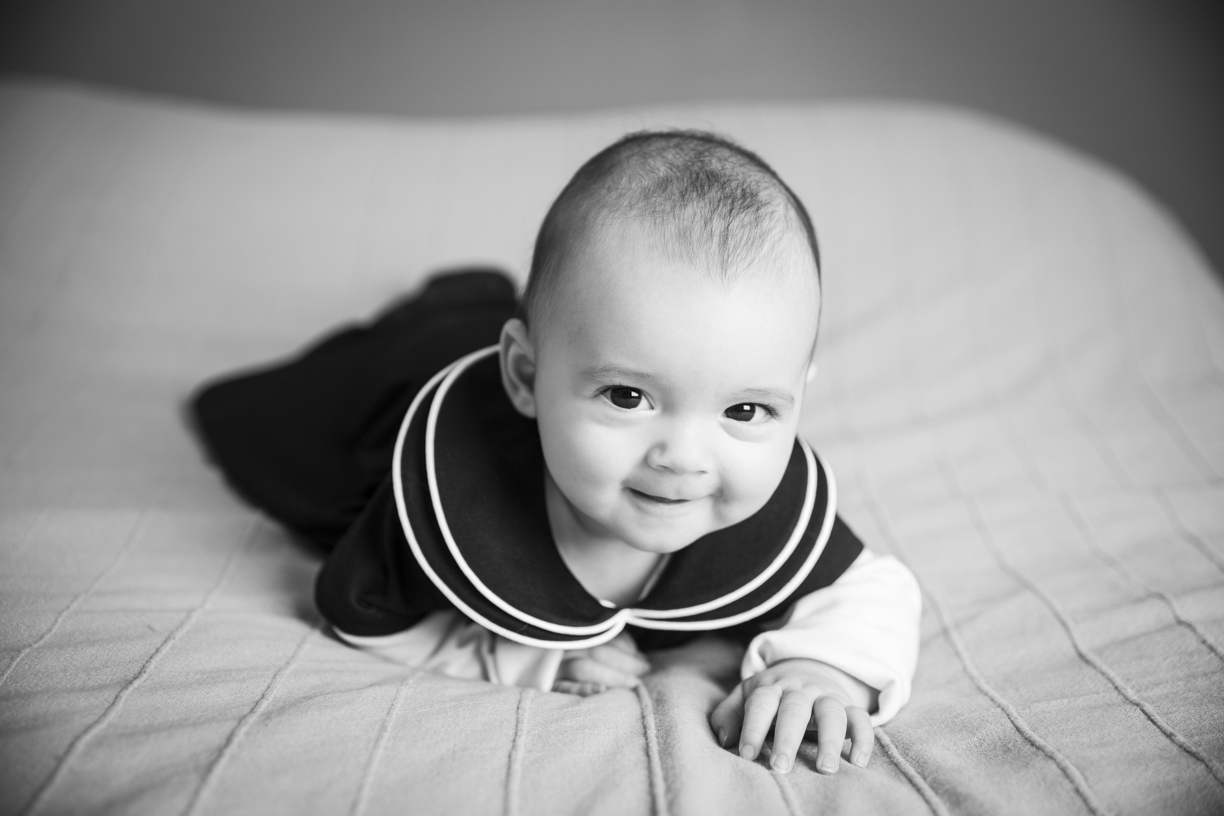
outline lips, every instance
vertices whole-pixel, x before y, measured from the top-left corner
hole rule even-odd
[[[655,504],[668,506],[685,504],[693,500],[692,499],[680,498],[670,498],[648,493],[632,488],[628,488],[629,492],[637,498]]]

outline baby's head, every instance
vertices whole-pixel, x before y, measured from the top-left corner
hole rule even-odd
[[[758,156],[707,132],[642,132],[623,138],[588,161],[561,192],[541,227],[519,317],[506,323],[501,340],[502,377],[511,400],[522,414],[537,418],[549,480],[550,507],[569,515],[563,522],[593,539],[618,541],[640,550],[665,554],[682,548],[704,535],[746,519],[762,507],[778,485],[791,454],[806,385],[815,373],[813,355],[821,302],[818,250],[810,220],[798,198]]]

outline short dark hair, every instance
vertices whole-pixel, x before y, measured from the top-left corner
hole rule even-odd
[[[615,218],[639,220],[660,231],[672,251],[708,260],[723,274],[765,249],[781,230],[799,225],[810,249],[820,285],[820,255],[815,231],[804,204],[761,157],[721,135],[699,130],[638,131],[626,135],[588,160],[575,174],[550,207],[537,236],[528,281],[520,303],[519,315],[528,325],[558,288],[559,271],[575,242],[588,238],[591,228]]]

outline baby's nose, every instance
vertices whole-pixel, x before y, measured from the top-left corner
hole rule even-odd
[[[647,452],[647,464],[654,469],[668,471],[680,474],[703,473],[711,469],[709,445],[702,430],[696,423],[675,423],[668,427],[668,432],[659,439]]]

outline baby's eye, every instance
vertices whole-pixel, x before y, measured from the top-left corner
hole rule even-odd
[[[724,411],[724,416],[737,422],[757,424],[773,415],[766,406],[752,403],[743,403],[731,406]]]
[[[607,389],[604,393],[606,398],[614,405],[620,408],[628,410],[639,408],[642,404],[644,400],[644,395],[636,389],[622,386],[616,386]]]

